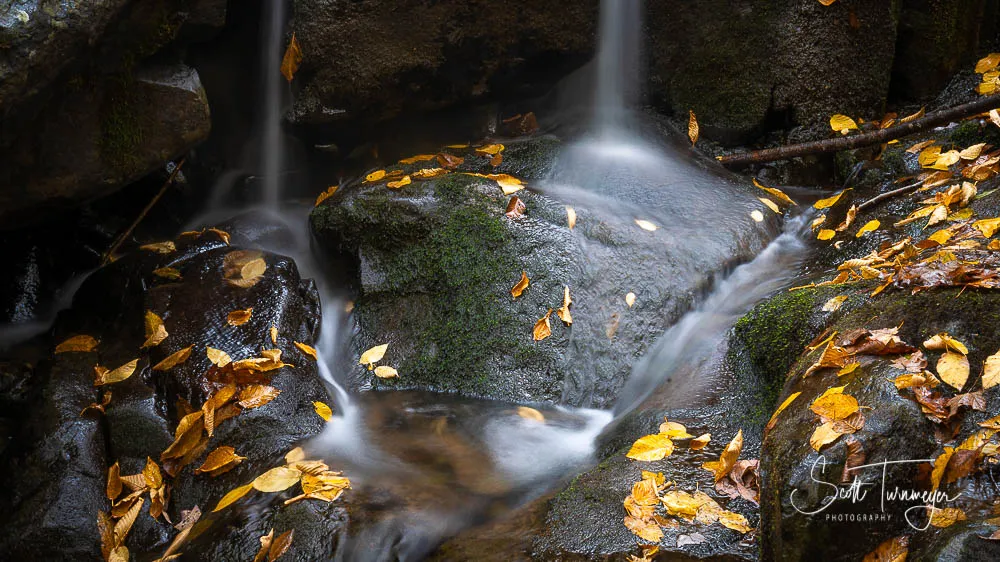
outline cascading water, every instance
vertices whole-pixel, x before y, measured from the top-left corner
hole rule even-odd
[[[280,47],[284,39],[285,17],[285,0],[264,1],[264,15],[261,26],[264,31],[262,58],[264,68],[263,79],[265,96],[262,111],[262,131],[260,143],[263,187],[263,201],[266,208],[277,209],[281,201],[280,176],[284,159],[284,144],[281,139],[281,124],[284,105],[282,101],[284,86],[280,70],[281,66]]]
[[[609,139],[624,136],[630,120],[628,112],[636,100],[639,80],[642,0],[602,0],[600,9],[599,42],[596,63],[596,71],[593,128],[599,138]]]

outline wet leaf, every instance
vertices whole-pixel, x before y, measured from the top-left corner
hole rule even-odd
[[[502,144],[490,144],[475,149],[476,153],[484,155],[495,155],[503,151],[506,147]]]
[[[715,482],[717,483],[730,472],[735,464],[742,449],[743,443],[743,435],[741,429],[738,432],[722,452],[718,461],[714,461],[703,463],[702,468],[711,472],[714,474]]]
[[[711,442],[711,433],[705,433],[691,440],[689,446],[691,450],[701,450]]]
[[[162,267],[152,271],[153,274],[157,276],[165,279],[177,281],[181,280],[181,274],[179,270],[175,268],[171,267]]]
[[[539,411],[533,408],[524,406],[519,406],[517,409],[517,413],[520,417],[534,421],[544,423],[545,419],[544,415]]]
[[[747,533],[753,529],[743,515],[729,511],[722,511],[719,515],[718,522],[729,529],[735,530],[741,533]]]
[[[671,439],[665,435],[659,433],[644,436],[634,442],[630,449],[626,454],[626,457],[632,459],[640,461],[657,461],[671,455],[674,449],[674,445]]]
[[[120,478],[120,468],[119,463],[117,460],[113,465],[109,467],[108,472],[106,488],[106,497],[113,502],[121,494],[122,488],[122,482]]]
[[[653,223],[649,221],[641,219],[635,219],[635,223],[644,230],[652,232],[652,231],[656,231],[659,227]]]
[[[892,538],[883,542],[873,551],[864,557],[863,562],[905,562],[908,554],[908,547],[909,537],[906,535]]]
[[[526,271],[523,271],[520,280],[511,288],[510,292],[513,298],[517,298],[521,296],[526,288],[529,286],[529,279],[527,276]]]
[[[752,178],[753,184],[757,187],[765,191],[774,197],[781,203],[787,205],[796,205],[796,203],[782,191],[778,188],[768,187],[760,183],[756,178]]]
[[[328,187],[325,191],[324,191],[318,195],[315,201],[314,206],[318,206],[326,200],[333,196],[337,192],[339,188],[339,184]]]
[[[228,284],[242,288],[248,288],[254,286],[261,278],[266,270],[266,263],[261,252],[254,250],[237,250],[227,253],[223,260],[223,276]]]
[[[253,484],[250,483],[232,490],[223,496],[212,511],[217,512],[237,501],[247,494],[253,488]]]
[[[227,315],[227,323],[232,326],[239,326],[248,322],[251,319],[253,307],[241,310],[234,310]]]
[[[378,377],[383,379],[398,378],[398,372],[395,368],[388,366],[379,366],[374,369],[374,374]]]
[[[854,130],[858,129],[858,125],[853,119],[848,116],[840,114],[836,114],[830,117],[830,125],[833,130],[841,133],[842,134],[847,134],[850,130]]]
[[[823,241],[829,240],[836,236],[836,231],[831,229],[821,229],[817,235],[817,239]]]
[[[767,198],[762,197],[758,197],[759,200],[769,208],[769,209],[778,214],[782,214],[781,213],[780,209],[776,203]],[[761,215],[761,220],[763,220],[763,215]],[[760,220],[756,222],[761,222]]]
[[[930,524],[935,527],[940,528],[945,528],[950,526],[959,521],[967,520],[966,514],[961,509],[955,508],[940,508],[932,507],[931,510]]]
[[[762,212],[758,210],[753,210],[750,214],[751,218],[756,222],[761,222],[764,220],[764,216]]]
[[[624,524],[632,533],[646,541],[657,543],[663,538],[663,533],[659,525],[654,521],[650,519],[639,519],[627,514],[624,519]]]
[[[208,454],[205,460],[200,467],[194,469],[194,474],[211,473],[214,477],[233,468],[247,458],[237,455],[234,448],[230,446],[220,446]]]
[[[288,82],[291,82],[303,59],[303,55],[299,44],[297,41],[294,31],[281,61],[280,70],[282,74]]]
[[[161,461],[172,458],[182,457],[197,445],[201,436],[204,426],[203,419],[204,413],[200,410],[188,414],[181,418],[175,431],[175,439],[169,447],[161,453]]]
[[[566,206],[567,218],[567,222],[569,230],[573,230],[577,220],[577,215],[575,209],[572,207]]]
[[[997,353],[988,357],[985,362],[983,375],[982,376],[982,384],[984,389],[988,389],[1000,384],[1000,350]]]
[[[813,206],[817,209],[825,209],[829,208],[833,206],[837,203],[847,190],[843,190],[832,196],[815,202]]]
[[[985,238],[991,238],[1000,227],[1000,217],[994,218],[980,220],[973,222],[973,227],[979,230]]]
[[[333,417],[333,413],[330,407],[325,403],[321,401],[314,401],[313,404],[316,414],[328,422]]]
[[[497,182],[505,195],[510,195],[525,188],[524,187],[522,180],[507,174],[488,174],[486,177]]]
[[[388,344],[384,344],[382,345],[375,346],[365,351],[361,356],[359,360],[359,364],[368,366],[370,370],[373,369],[373,365],[383,358],[388,348]]]
[[[781,412],[783,412],[802,392],[795,392],[781,403],[772,415],[765,428],[765,432],[771,430],[776,423],[777,418]]]
[[[705,543],[707,540],[705,536],[696,532],[689,534],[681,534],[677,536],[677,547],[682,547],[690,545],[696,545]],[[820,0],[820,3],[836,1],[834,0]]]
[[[810,407],[810,410],[826,420],[833,421],[842,420],[858,411],[860,407],[856,399],[852,396],[841,393],[835,393],[833,394],[825,394],[815,400]]]
[[[406,158],[402,159],[397,163],[406,165],[411,164],[418,162],[434,160],[436,156],[435,154],[421,154]]]
[[[558,309],[557,314],[561,321],[567,326],[572,325],[573,319],[569,308],[572,303],[568,286],[564,286],[564,297],[562,307]]]
[[[100,374],[95,381],[95,386],[100,386],[120,382],[129,378],[136,370],[139,359],[135,359],[110,371],[105,371]]]
[[[508,202],[505,211],[505,216],[511,219],[515,219],[522,216],[527,208],[521,199],[516,196],[512,196]]]
[[[163,481],[159,466],[151,458],[147,457],[147,462],[142,472],[143,477],[147,486],[151,488],[158,488],[163,485]]]
[[[294,534],[294,530],[288,530],[274,539],[268,550],[268,562],[273,562],[285,554],[290,549]]]
[[[166,241],[164,242],[154,243],[143,245],[138,248],[141,250],[162,254],[168,254],[176,251],[176,247],[173,241]]]
[[[152,370],[157,371],[165,371],[185,362],[190,356],[193,349],[193,345],[179,350],[168,356],[152,367]]]
[[[436,160],[441,167],[452,171],[464,162],[464,158],[443,152],[436,155]]]
[[[688,132],[688,137],[690,140],[692,145],[695,145],[699,137],[699,126],[694,112],[689,109]]]
[[[832,298],[825,303],[822,308],[822,311],[827,312],[832,312],[838,310],[849,297],[846,295],[841,295]]]
[[[300,351],[314,360],[318,362],[318,355],[316,349],[304,343],[299,342],[295,341],[293,343]]]
[[[826,368],[842,368],[851,361],[853,354],[842,347],[835,345],[833,341],[830,341],[816,362],[807,369],[803,376],[808,376],[818,370]]]
[[[991,53],[977,61],[975,68],[976,73],[982,74],[997,68],[998,64],[1000,64],[1000,53]]]
[[[625,297],[625,301],[628,307],[630,308],[635,304],[636,300],[636,295],[632,292],[628,292]]]
[[[411,175],[412,178],[422,180],[435,178],[449,173],[448,170],[441,168],[426,168],[415,171]]]
[[[105,391],[101,403],[92,402],[81,410],[80,416],[84,416],[87,412],[91,410],[95,410],[105,414],[105,408],[109,405],[112,398],[112,391]]]
[[[285,466],[281,466],[269,470],[256,478],[252,483],[253,488],[263,492],[279,492],[287,489],[299,482],[302,474],[300,471]]]
[[[970,373],[970,368],[968,359],[964,354],[947,351],[942,355],[937,364],[937,373],[943,382],[960,391],[967,381]]]
[[[78,335],[68,338],[56,346],[55,350],[55,354],[73,352],[91,352],[97,347],[98,341],[90,335]]]
[[[278,332],[278,328],[277,327],[272,325],[269,331],[270,338],[273,344],[277,345]]]
[[[251,409],[263,406],[271,401],[279,395],[281,391],[272,386],[257,384],[251,384],[244,387],[239,393],[238,402],[239,406],[245,409]]]
[[[534,341],[540,341],[545,339],[551,335],[551,330],[550,317],[553,310],[550,308],[546,314],[535,323],[532,331]]]
[[[387,172],[383,169],[381,169],[372,172],[366,175],[364,181],[365,183],[369,183],[378,181],[384,178]]]
[[[141,348],[155,347],[161,343],[168,335],[162,320],[158,315],[147,309],[144,320],[146,341],[142,344]]]
[[[412,182],[411,176],[407,175],[396,181],[391,181],[387,182],[386,186],[391,189],[398,189],[407,185],[410,185]]]
[[[209,360],[217,367],[224,367],[232,362],[231,357],[224,351],[208,346],[206,346],[206,354]]]
[[[672,439],[686,439],[694,437],[687,432],[686,428],[684,425],[677,422],[672,422],[666,419],[661,423],[658,429],[660,434],[664,435]]]
[[[814,450],[819,451],[825,446],[833,442],[844,434],[840,432],[834,427],[834,422],[825,422],[815,429],[809,440],[810,444]]]
[[[846,365],[837,372],[837,376],[844,376],[852,373],[857,370],[860,366],[860,362],[854,362]]]
[[[860,228],[856,234],[856,237],[859,238],[870,232],[877,230],[880,226],[880,220],[875,219],[868,222]]]

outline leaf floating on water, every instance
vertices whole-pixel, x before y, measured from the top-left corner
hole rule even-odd
[[[533,328],[533,339],[536,341],[540,341],[545,339],[551,335],[550,315],[554,311],[550,308],[546,314],[536,322]]]
[[[635,304],[636,300],[636,296],[633,292],[629,292],[625,297],[625,301],[628,307],[630,308]]]
[[[411,164],[418,162],[434,160],[436,156],[435,154],[421,154],[406,158],[402,159],[397,163],[406,165]]]
[[[688,132],[688,136],[691,142],[692,146],[695,145],[699,137],[699,126],[696,117],[695,113],[691,110],[689,110]]]
[[[247,494],[253,488],[253,484],[250,483],[232,490],[223,496],[212,511],[217,512],[237,501]]]
[[[318,361],[318,355],[315,348],[303,343],[296,341],[292,343],[303,353],[307,355],[314,360]]]
[[[369,370],[374,369],[373,365],[383,358],[388,348],[388,344],[375,346],[365,351],[361,356],[359,360],[359,364],[368,366]]]
[[[875,219],[868,222],[860,228],[856,234],[856,237],[859,238],[870,232],[877,230],[880,226],[880,220]]]
[[[162,267],[152,271],[153,274],[161,278],[178,281],[182,278],[179,270],[175,268],[171,267]]]
[[[331,197],[337,192],[339,188],[339,184],[328,187],[325,191],[324,191],[317,196],[314,206],[319,206],[323,202]]]
[[[705,433],[693,439],[689,444],[690,450],[701,450],[710,443],[711,439],[711,433]]]
[[[577,219],[577,215],[575,209],[572,207],[566,206],[567,217],[567,221],[569,230],[573,230],[575,226]]]
[[[649,221],[641,219],[635,219],[635,223],[644,230],[652,232],[652,231],[656,231],[659,227],[653,223]]]
[[[750,215],[752,219],[756,222],[761,222],[764,220],[764,216],[762,212],[759,210],[754,209],[756,210],[751,211]]]
[[[282,74],[288,82],[291,82],[303,59],[303,55],[301,49],[294,32],[293,33],[282,59],[280,70]]]
[[[830,117],[830,125],[833,130],[839,132],[843,135],[847,135],[850,130],[858,130],[858,125],[854,120],[848,116],[840,114],[836,114]]]
[[[232,311],[227,316],[227,323],[232,326],[239,326],[248,322],[251,319],[253,307],[245,309]]]
[[[529,280],[527,276],[526,271],[523,271],[520,280],[514,285],[510,291],[512,297],[516,299],[522,295],[524,291],[529,285]]]
[[[626,458],[642,461],[657,461],[671,455],[674,449],[674,445],[671,439],[665,435],[658,433],[656,434],[646,435],[635,441],[630,449],[626,454]]]
[[[135,359],[113,370],[101,372],[95,381],[95,386],[100,386],[120,382],[130,378],[136,369],[139,359]]]
[[[257,384],[251,384],[244,387],[240,392],[238,398],[238,403],[241,408],[246,409],[251,409],[263,406],[277,397],[281,391],[273,386]]]
[[[517,415],[522,418],[538,422],[544,423],[545,419],[544,415],[539,411],[533,408],[524,406],[519,406],[517,409]]]
[[[568,286],[564,286],[564,298],[562,307],[558,309],[557,314],[560,319],[566,326],[570,326],[572,323],[572,316],[569,308],[572,303]]]
[[[231,357],[225,352],[221,350],[207,346],[206,349],[206,354],[209,360],[216,366],[222,368],[232,362]]]
[[[317,414],[326,421],[329,422],[333,415],[332,409],[325,403],[321,401],[313,401],[314,410]]]
[[[412,183],[411,176],[407,175],[396,181],[391,181],[386,184],[388,188],[393,189],[397,189],[403,187]]]
[[[97,347],[98,341],[90,335],[78,335],[68,338],[56,346],[55,351],[56,354],[72,352],[91,352]]]
[[[141,348],[155,347],[161,343],[168,335],[162,320],[158,315],[147,309],[144,320],[146,341],[142,344]]]
[[[743,436],[741,428],[731,441],[723,450],[718,461],[712,461],[703,463],[702,468],[711,472],[714,474],[715,482],[717,483],[728,474],[735,464],[742,449],[743,443]]]
[[[839,309],[848,298],[848,295],[841,295],[832,298],[825,303],[822,308],[822,311],[827,312],[833,312]]]
[[[152,367],[152,371],[165,371],[170,369],[177,365],[184,363],[190,356],[194,346],[191,345],[176,352],[168,356]]]
[[[387,366],[379,366],[375,368],[374,373],[377,377],[384,379],[394,378],[398,378],[398,372],[395,368]]]
[[[168,254],[176,251],[176,247],[173,241],[166,241],[164,242],[154,243],[143,245],[138,248],[141,250],[162,254]]]
[[[194,469],[194,474],[208,473],[213,476],[217,476],[230,470],[247,458],[237,455],[234,448],[230,446],[220,446],[208,454],[205,460],[200,467]]]
[[[259,491],[266,492],[279,492],[287,489],[299,482],[302,475],[300,471],[285,466],[281,466],[269,470],[256,478],[252,483],[253,488]]]

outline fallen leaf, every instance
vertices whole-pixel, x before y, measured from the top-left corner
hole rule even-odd
[[[154,243],[143,245],[138,248],[141,250],[162,254],[168,254],[176,251],[176,247],[173,241],[166,241],[164,242]]]
[[[272,386],[257,384],[250,384],[241,389],[238,398],[238,405],[244,409],[251,409],[263,406],[271,401],[279,395],[281,391]]]
[[[635,219],[635,223],[644,230],[652,232],[657,230],[658,226],[651,222],[646,220],[640,219]]]
[[[158,315],[148,309],[145,313],[144,323],[145,325],[145,335],[146,339],[141,348],[155,347],[161,343],[168,335],[162,320]]]
[[[681,547],[691,545],[695,545],[705,543],[707,539],[701,534],[696,532],[689,534],[681,534],[677,536],[677,547]],[[830,1],[836,1],[834,0],[820,0],[821,2]]]
[[[272,325],[269,331],[270,338],[273,344],[277,345],[278,332],[278,328],[277,327]]]
[[[417,162],[434,160],[436,156],[435,154],[420,154],[412,157],[406,158],[399,160],[398,164],[412,164]]]
[[[940,528],[945,528],[950,526],[959,521],[967,520],[966,514],[961,509],[955,508],[939,508],[931,506],[930,524],[935,527]]]
[[[826,209],[831,207],[835,205],[840,199],[847,190],[844,190],[828,198],[825,198],[815,202],[813,206],[817,209]]]
[[[711,461],[702,464],[702,468],[713,473],[717,483],[728,474],[736,462],[742,449],[743,443],[743,437],[742,430],[739,430],[737,434],[723,450],[718,461]]]
[[[386,186],[391,189],[398,189],[407,185],[410,185],[412,182],[411,176],[407,175],[396,181],[391,181],[387,182]]]
[[[381,169],[372,172],[366,175],[364,182],[369,183],[378,181],[384,178],[387,172],[383,169]]]
[[[539,411],[533,408],[524,406],[519,406],[517,409],[517,415],[523,418],[538,422],[545,423],[545,418],[543,414]]]
[[[566,206],[568,226],[569,230],[573,230],[577,220],[577,216],[576,212],[573,207]]]
[[[859,238],[870,232],[877,230],[880,226],[880,220],[875,219],[868,222],[860,228],[856,234],[856,237]]]
[[[321,401],[314,401],[313,404],[315,412],[322,418],[329,423],[333,415],[332,409],[325,403]]]
[[[115,383],[123,381],[129,378],[134,372],[136,370],[139,359],[135,359],[113,370],[104,372],[99,376],[95,382],[95,386],[98,386]]]
[[[905,562],[908,554],[908,547],[909,537],[904,535],[889,539],[883,542],[873,551],[864,557],[863,562]]]
[[[750,214],[751,218],[756,222],[761,222],[764,220],[764,216],[762,212],[758,210],[753,210]]]
[[[844,434],[840,432],[834,427],[834,422],[825,422],[815,429],[809,440],[810,444],[814,450],[819,451],[825,446],[833,442]]]
[[[449,173],[448,170],[441,168],[427,168],[415,171],[410,175],[414,179],[418,179],[422,180],[435,178]]]
[[[762,197],[758,197],[759,200],[769,208],[769,209],[778,214],[782,214],[781,213],[780,209],[776,203],[767,198]],[[763,215],[761,215],[761,220],[763,220]],[[761,222],[760,220],[756,222]]]
[[[230,470],[247,458],[236,454],[234,448],[230,446],[220,446],[208,454],[205,460],[200,467],[194,469],[194,474],[211,473],[216,476]]]
[[[170,369],[177,365],[184,363],[189,358],[194,346],[192,345],[185,348],[181,349],[165,358],[152,367],[152,371],[165,371]]]
[[[695,145],[699,137],[699,126],[694,112],[689,109],[688,136],[690,140],[692,145]]]
[[[73,352],[91,352],[97,347],[98,341],[90,335],[78,335],[69,338],[56,346],[55,350],[55,354]]]
[[[658,428],[659,433],[672,439],[684,439],[693,438],[693,436],[687,432],[686,427],[682,424],[670,421],[665,418]]]
[[[747,533],[753,529],[743,515],[729,511],[722,511],[719,515],[718,522],[729,529],[735,530],[741,533]]]
[[[691,440],[689,446],[691,450],[699,450],[703,449],[706,445],[710,443],[711,439],[711,433],[705,433]]]
[[[171,267],[162,267],[154,270],[151,272],[155,275],[162,278],[172,280],[181,280],[181,274],[179,270],[175,268]]]
[[[516,299],[521,296],[524,291],[529,285],[529,279],[527,276],[526,271],[523,271],[520,280],[514,285],[510,291],[512,297]]]
[[[831,421],[835,421],[842,420],[860,410],[856,397],[841,393],[835,394],[825,394],[814,401],[809,409],[826,420]]]
[[[388,344],[375,346],[365,351],[361,356],[359,360],[359,364],[368,366],[369,370],[374,369],[373,365],[383,358],[388,348]]]
[[[253,480],[252,484],[253,488],[259,491],[266,492],[280,492],[298,483],[302,475],[300,471],[285,466],[281,466],[269,470]]]
[[[817,239],[824,241],[829,240],[836,236],[836,231],[831,229],[821,229],[817,235]]]
[[[502,144],[490,144],[475,149],[475,153],[486,155],[494,155],[502,152],[506,147]]]
[[[643,539],[657,544],[663,537],[663,533],[660,527],[656,522],[649,519],[640,519],[627,515],[624,519],[624,525],[635,535]]]
[[[212,511],[217,512],[237,501],[247,494],[253,488],[253,484],[250,483],[232,490],[223,496]]]
[[[985,238],[991,238],[1000,227],[1000,217],[996,218],[992,218],[975,221],[972,226],[980,231]]]
[[[282,59],[280,70],[282,74],[288,82],[291,82],[303,59],[303,55],[300,47],[294,32],[293,33]]]
[[[303,353],[311,358],[315,361],[318,361],[318,355],[316,349],[304,343],[298,342],[296,341],[292,343],[297,348]]]
[[[230,245],[230,234],[222,229],[214,228],[208,228],[207,231],[216,234],[226,245]]]
[[[832,129],[846,135],[849,131],[858,129],[858,125],[853,119],[848,116],[840,114],[836,114],[830,117],[830,125]]]
[[[940,379],[957,390],[961,390],[967,381],[970,373],[970,368],[968,358],[964,354],[947,351],[942,355],[937,364],[937,373]]]
[[[671,455],[674,449],[674,444],[670,438],[662,434],[658,433],[644,436],[634,442],[630,449],[626,454],[626,457],[632,459],[640,461],[657,461]]]
[[[982,376],[982,384],[984,389],[988,389],[1000,384],[1000,350],[997,353],[988,357],[985,362],[983,375]]]
[[[441,167],[449,170],[453,170],[459,166],[464,162],[464,158],[443,152],[436,155],[436,160]]]
[[[80,415],[81,416],[85,415],[88,411],[92,410],[96,410],[102,413],[105,413],[105,409],[110,403],[112,396],[112,391],[105,391],[101,403],[92,402],[81,410]]]
[[[832,312],[838,310],[849,297],[846,295],[841,295],[832,298],[825,303],[822,308],[822,311],[827,312]]]
[[[981,74],[995,69],[1000,63],[1000,53],[991,53],[976,62],[975,72]]]
[[[802,392],[796,392],[792,394],[781,403],[772,415],[765,427],[765,432],[771,430],[776,423],[778,415],[788,407]]]
[[[545,339],[551,335],[550,315],[554,311],[550,308],[546,314],[535,323],[532,332],[534,341],[540,341]]]
[[[294,528],[283,533],[274,539],[268,550],[268,562],[274,562],[288,551],[292,542],[294,534]]]
[[[752,178],[753,184],[757,187],[765,191],[777,199],[781,203],[788,205],[796,205],[796,203],[782,191],[778,188],[768,187],[760,183],[756,178]]]
[[[632,292],[628,292],[625,297],[625,301],[628,307],[630,308],[635,304],[636,300],[636,295]]]
[[[564,286],[564,298],[562,307],[558,309],[557,314],[560,319],[566,326],[570,326],[572,323],[572,316],[569,308],[572,303],[568,286]]]
[[[516,196],[512,196],[507,205],[505,211],[505,216],[512,219],[515,219],[522,216],[526,210],[526,206],[520,198]]]
[[[224,351],[208,346],[206,346],[206,354],[209,360],[217,367],[224,367],[233,361],[231,357]]]
[[[251,319],[252,311],[252,307],[247,309],[231,311],[227,316],[227,323],[232,326],[239,326],[244,324]]]
[[[333,196],[337,192],[339,188],[339,184],[328,187],[325,191],[324,191],[318,195],[315,201],[314,206],[318,206],[326,200]]]
[[[254,250],[235,250],[227,254],[223,259],[223,277],[229,285],[244,288],[253,287],[261,278],[266,270],[266,263],[261,252]]]

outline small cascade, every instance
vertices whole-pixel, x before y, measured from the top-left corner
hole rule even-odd
[[[259,143],[261,166],[260,174],[263,181],[263,203],[265,208],[276,210],[281,202],[281,190],[280,177],[284,161],[284,144],[282,140],[281,122],[284,108],[283,95],[286,85],[281,73],[282,47],[284,40],[285,14],[285,0],[268,0],[263,3],[264,12],[261,23],[263,37],[261,42],[263,69],[263,88],[261,133]]]
[[[594,114],[593,128],[598,137],[609,140],[619,136],[630,127],[629,109],[638,99],[640,79],[641,39],[641,0],[602,0],[600,8],[599,39],[596,63]]]

